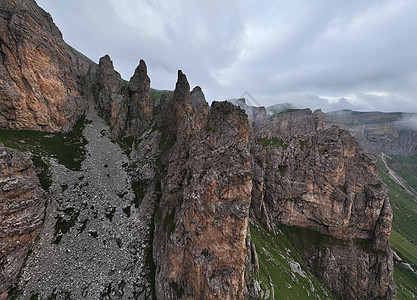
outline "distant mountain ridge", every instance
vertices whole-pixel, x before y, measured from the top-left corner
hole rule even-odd
[[[336,125],[348,129],[358,141],[369,153],[376,154],[382,153],[396,155],[411,156],[417,154],[417,114],[397,112],[388,113],[376,112],[360,112],[348,110],[344,110],[326,113],[326,118],[329,125]]]

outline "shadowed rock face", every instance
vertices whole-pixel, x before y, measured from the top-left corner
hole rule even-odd
[[[387,195],[387,189],[377,174],[375,162],[363,152],[352,136],[345,130],[334,127],[325,129],[320,113],[306,110],[279,114],[255,123],[253,127],[254,135],[251,152],[253,156],[252,168],[254,173],[252,196],[252,206],[256,214],[272,231],[277,223],[313,229],[321,233],[343,240],[361,239],[369,241],[371,252],[382,251],[382,255],[374,255],[372,259],[380,266],[375,270],[366,258],[371,254],[360,248],[350,247],[338,247],[337,253],[330,249],[330,257],[334,257],[336,263],[332,264],[319,253],[315,260],[306,252],[306,260],[311,262],[313,269],[318,267],[322,272],[315,270],[327,285],[342,298],[346,290],[352,291],[348,295],[358,298],[379,297],[392,297],[393,284],[392,277],[393,273],[392,256],[388,241],[391,228],[392,212]],[[350,272],[345,272],[349,263],[357,266]],[[366,278],[371,283],[363,284],[359,278]],[[343,279],[339,276],[330,276],[344,273]],[[387,270],[381,274],[380,269]]]
[[[97,82],[95,88],[95,98],[98,105],[105,118],[108,122],[111,128],[113,137],[117,137],[121,135],[125,128],[127,115],[127,100],[123,93],[124,86],[123,85],[123,81],[120,75],[114,70],[113,63],[108,55],[103,56],[105,57],[100,58],[97,78]]]
[[[28,156],[17,151],[9,149],[0,144],[0,271],[0,298],[2,298],[6,292],[16,280],[19,272],[24,262],[31,243],[36,235],[42,223],[44,211],[44,204],[43,191],[40,186],[38,178],[33,168],[32,162]]]
[[[112,138],[116,139],[124,134],[134,137],[138,137],[151,126],[153,115],[153,105],[150,93],[150,80],[147,74],[147,68],[145,62],[141,60],[129,82],[128,87],[124,87],[123,81],[119,73],[114,70],[113,64],[108,55],[106,55],[100,59],[99,69],[95,89],[95,99],[104,117],[110,126],[112,133]]]
[[[228,102],[214,102],[204,125],[196,123],[192,120],[203,120],[206,110],[201,91],[194,90],[190,99],[189,86],[183,73],[179,73],[179,77],[174,97],[170,103],[177,119],[166,121],[178,127],[177,141],[166,158],[166,174],[161,183],[162,196],[158,205],[155,219],[154,258],[156,269],[156,297],[163,299],[187,299],[191,297],[197,299],[242,299],[245,291],[245,269],[247,225],[249,212],[252,173],[250,169],[250,156],[248,148],[249,125],[244,111]],[[194,101],[191,107],[191,97]]]
[[[153,104],[151,99],[150,88],[150,80],[147,74],[147,67],[144,61],[140,60],[139,66],[137,67],[133,76],[131,77],[128,88],[130,97],[129,102],[129,119],[130,117],[129,131],[131,136],[140,136],[141,133],[148,128],[153,117]]]
[[[60,32],[53,22],[50,15],[37,6],[33,0],[23,1],[4,0],[0,2],[0,127],[11,129],[31,129],[45,131],[60,131],[65,125],[74,123],[85,110],[85,105],[80,96],[80,86],[77,77],[80,73],[73,61],[74,57],[68,47],[63,40]]]

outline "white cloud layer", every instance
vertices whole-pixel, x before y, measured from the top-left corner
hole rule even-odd
[[[290,102],[299,107],[321,108],[325,110],[344,109],[417,112],[417,0],[360,0],[344,1],[340,0],[294,1],[271,0],[267,1],[244,0],[183,1],[143,0],[74,0],[70,1],[38,0],[38,4],[51,14],[68,43],[96,61],[106,53],[110,55],[117,69],[125,79],[129,79],[140,59],[146,59],[152,87],[163,89],[174,89],[177,70],[182,68],[192,85],[201,85],[208,101],[239,97],[246,91],[255,97],[258,102],[266,106],[283,102]]]

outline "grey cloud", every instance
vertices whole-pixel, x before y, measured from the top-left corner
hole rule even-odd
[[[38,0],[39,4],[52,15],[68,43],[96,61],[107,52],[112,57],[115,66],[125,79],[129,79],[141,57],[147,62],[153,88],[172,89],[175,85],[177,69],[181,69],[186,73],[191,85],[201,85],[209,101],[239,97],[247,90],[265,106],[280,102],[291,102],[300,107],[322,108],[326,110],[337,108],[390,111],[401,110],[416,111],[417,79],[417,18],[417,2],[413,0],[395,0],[345,1],[323,0],[308,2],[299,0],[291,1],[266,1],[261,5],[256,1],[220,0],[205,2],[187,0],[183,1],[83,0],[64,1]]]

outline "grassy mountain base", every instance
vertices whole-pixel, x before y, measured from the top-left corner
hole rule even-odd
[[[391,156],[386,158],[387,167],[382,160],[378,160],[379,174],[389,189],[388,197],[389,195],[394,214],[393,223],[393,228],[390,239],[391,247],[404,262],[409,264],[415,270],[417,270],[417,232],[416,228],[417,224],[417,195],[408,193],[390,177],[388,167],[404,180],[407,185],[415,190],[417,189],[417,169],[415,168],[417,161],[417,156],[409,157],[395,156]],[[407,270],[396,263],[394,271],[394,280],[397,286],[397,299],[417,299],[417,275],[411,271]]]
[[[265,293],[263,297],[269,299],[337,299],[319,280],[316,276],[309,271],[308,267],[303,264],[299,254],[293,246],[291,242],[281,229],[275,234],[268,231],[255,217],[251,217],[250,233],[252,241],[255,245],[258,256],[259,264],[259,273],[256,275],[261,283],[261,288]]]

